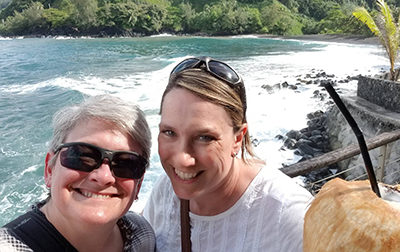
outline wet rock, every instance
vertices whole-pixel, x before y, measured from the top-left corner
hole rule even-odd
[[[291,138],[287,138],[284,142],[284,146],[291,150],[293,150],[297,148],[297,142],[296,140]]]

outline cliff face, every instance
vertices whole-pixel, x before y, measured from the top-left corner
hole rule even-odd
[[[356,121],[358,126],[363,133],[365,139],[387,132],[400,129],[400,112],[395,107],[400,106],[400,84],[389,83],[390,85],[384,86],[388,83],[379,83],[380,80],[364,78],[359,79],[357,96],[347,97],[341,97],[347,108]],[[386,145],[386,151],[381,147],[368,151],[375,171],[381,167],[380,162],[383,157],[385,161],[383,173],[383,182],[390,184],[398,183],[400,179],[400,169],[400,141],[396,141]],[[358,141],[353,131],[337,107],[333,106],[327,113],[326,127],[330,140],[330,147],[334,150],[353,144],[358,144]],[[338,164],[341,170],[354,168],[344,174],[347,180],[358,178],[366,173],[363,159],[360,154],[354,157],[343,161]],[[378,82],[377,86],[374,86],[374,82]],[[388,97],[392,93],[394,98]],[[361,92],[363,98],[359,97]],[[393,90],[397,88],[398,86],[399,90]],[[366,179],[366,176],[360,179]]]

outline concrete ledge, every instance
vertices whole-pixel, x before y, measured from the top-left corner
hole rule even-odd
[[[386,125],[387,130],[383,130],[386,132],[400,128],[400,114],[386,109],[358,96],[348,96],[346,97],[342,97],[343,102],[345,103],[347,107],[354,111],[359,111],[356,113],[362,113],[367,118],[360,118],[360,119],[369,121],[369,123],[373,123],[375,120],[381,127]]]

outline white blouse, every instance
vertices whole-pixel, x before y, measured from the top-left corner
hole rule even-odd
[[[309,192],[279,170],[263,167],[253,180],[240,199],[229,210],[214,216],[202,216],[190,213],[192,252],[198,252],[269,252],[298,252],[302,251],[303,230],[304,216],[313,197]],[[180,201],[175,194],[169,179],[166,174],[162,174],[154,187],[144,210],[143,215],[150,223],[155,231],[157,251],[168,252],[174,252],[181,251],[180,228]]]

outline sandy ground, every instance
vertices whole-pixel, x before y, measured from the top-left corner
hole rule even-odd
[[[263,38],[269,38],[290,39],[304,40],[313,41],[318,41],[335,42],[340,43],[361,44],[374,44],[379,45],[380,43],[378,38],[376,37],[369,37],[357,35],[335,35],[331,34],[313,35],[300,35],[288,36],[270,35],[266,34],[264,35],[257,35],[258,37]]]

